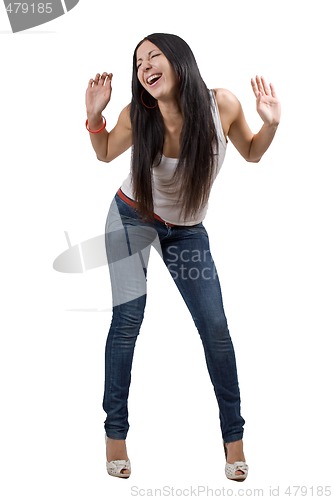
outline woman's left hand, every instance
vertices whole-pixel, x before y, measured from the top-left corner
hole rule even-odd
[[[251,82],[252,88],[256,98],[256,108],[259,115],[266,125],[278,125],[280,120],[281,110],[281,106],[279,101],[276,96],[275,90],[272,84],[267,84],[263,77],[256,76],[255,80],[252,77]]]

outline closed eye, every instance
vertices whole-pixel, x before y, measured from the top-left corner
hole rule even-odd
[[[161,55],[161,53],[157,53],[152,55],[151,54],[150,59],[151,59],[160,55]],[[142,65],[141,64],[140,62],[137,66],[137,69],[140,69],[138,68]]]

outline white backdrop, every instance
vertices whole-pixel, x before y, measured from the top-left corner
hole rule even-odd
[[[185,496],[192,494],[223,496],[241,495],[241,488],[251,497],[261,488],[266,496],[284,496],[288,486],[302,486],[296,496],[316,496],[318,486],[332,486],[331,455],[331,420],[332,252],[331,225],[332,211],[331,143],[332,89],[330,2],[251,0],[192,2],[114,2],[82,0],[71,12],[45,25],[12,35],[4,7],[0,6],[1,98],[1,278],[2,294],[1,359],[2,405],[0,430],[2,487],[6,499],[123,498],[149,495],[149,489],[165,487],[164,496]],[[129,169],[129,153],[108,164],[96,161],[85,126],[85,91],[89,78],[104,70],[114,74],[112,100],[105,112],[109,131],[122,108],[130,101],[132,52],[138,41],[153,31],[179,34],[192,47],[207,87],[226,87],[239,97],[250,126],[256,132],[261,125],[249,79],[258,72],[274,83],[282,105],[282,120],[273,144],[259,164],[246,163],[230,144],[222,170],[212,192],[210,208],[205,222],[221,281],[225,308],[237,358],[245,425],[244,444],[250,471],[246,484],[238,485],[226,480],[217,405],[207,372],[199,337],[172,280],[157,256],[152,256],[149,271],[149,295],[144,324],[136,346],[129,405],[131,426],[127,441],[133,472],[129,480],[121,481],[106,475],[102,403],[104,372],[104,346],[111,318],[111,292],[107,266],[81,274],[58,273],[52,267],[54,259],[67,248],[66,230],[73,245],[103,233],[106,216],[113,196]]]

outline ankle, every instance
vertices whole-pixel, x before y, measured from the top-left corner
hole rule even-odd
[[[106,443],[106,451],[107,461],[120,460],[128,460],[128,458],[125,440],[121,440],[109,438],[107,438]]]
[[[245,458],[243,448],[243,443],[242,439],[237,441],[230,442],[228,443],[224,443],[228,463],[233,463],[237,461],[245,461]]]

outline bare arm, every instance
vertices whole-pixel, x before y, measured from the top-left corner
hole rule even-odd
[[[90,139],[97,157],[100,161],[109,162],[116,158],[130,147],[132,143],[132,137],[130,115],[130,104],[121,111],[117,123],[113,129],[109,132],[105,129],[101,132],[97,133],[90,133]],[[88,124],[90,130],[99,130],[103,124],[102,113],[110,99],[112,90],[111,86],[112,74],[103,73],[100,77],[98,73],[95,78],[90,80],[88,86],[86,93],[86,101]]]
[[[218,104],[224,131],[241,155],[249,162],[258,162],[271,144],[278,126],[280,119],[280,105],[272,85],[267,85],[263,78],[256,77],[256,80],[251,80],[252,87],[257,100],[257,111],[264,123],[258,133],[254,134],[249,127],[247,123],[240,103],[236,97],[229,91],[222,89],[216,89],[216,97]]]

